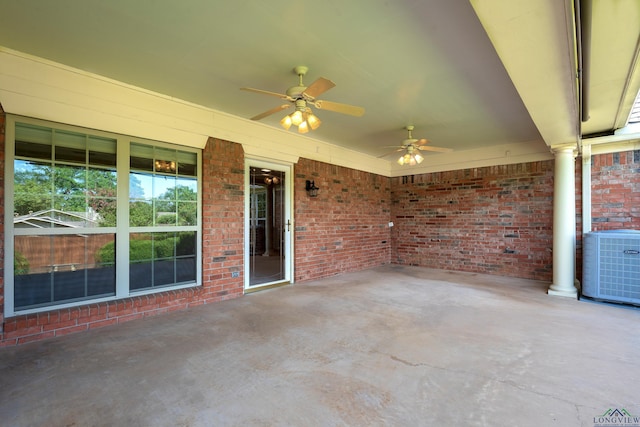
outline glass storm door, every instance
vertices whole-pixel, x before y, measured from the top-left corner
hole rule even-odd
[[[291,269],[290,242],[292,226],[290,219],[291,192],[290,187],[291,176],[290,167],[262,162],[248,161],[246,170],[248,178],[245,194],[245,290],[254,290],[262,287],[290,283]]]

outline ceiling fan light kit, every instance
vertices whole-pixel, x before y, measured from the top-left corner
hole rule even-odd
[[[300,110],[296,110],[290,117],[291,117],[291,121],[293,125],[298,126],[300,126],[304,120],[303,121],[303,116],[301,111]]]
[[[283,104],[251,118],[251,120],[259,120],[270,115],[278,112],[295,105],[295,111],[287,115],[280,120],[282,127],[287,130],[293,125],[297,126],[299,133],[306,133],[319,127],[322,122],[312,111],[311,106],[320,109],[361,117],[364,113],[364,108],[335,102],[319,100],[315,98],[335,86],[332,81],[322,77],[318,78],[308,87],[303,85],[303,78],[309,68],[305,66],[296,66],[293,71],[299,76],[298,85],[291,87],[283,94],[252,88],[240,88],[243,90],[277,97],[289,102],[289,104]]]
[[[291,127],[292,123],[292,120],[290,115],[288,115],[281,119],[280,123],[285,130],[287,130]]]
[[[422,163],[423,159],[425,158],[418,153],[414,154],[413,153],[412,154],[407,153],[403,155],[396,161],[400,165],[407,165],[414,166],[414,165]]]
[[[298,132],[303,134],[309,132],[309,127],[306,121],[302,121],[298,126]]]
[[[284,117],[280,122],[283,128],[287,130],[293,125],[298,126],[298,133],[306,133],[310,130],[314,130],[318,128],[322,122],[319,118],[312,113],[310,109],[308,109],[305,111],[297,110],[293,113]]]
[[[320,119],[311,112],[307,112],[309,113],[306,113],[306,121],[313,131],[314,130],[318,128],[322,122]]]
[[[397,152],[405,152],[397,159],[397,163],[402,166],[405,165],[414,166],[423,162],[425,158],[419,153],[421,151],[449,152],[453,149],[428,145],[429,141],[425,139],[416,139],[412,137],[412,132],[414,129],[414,125],[410,125],[405,128],[408,132],[408,136],[397,149],[389,153],[384,154],[378,157],[385,157]]]

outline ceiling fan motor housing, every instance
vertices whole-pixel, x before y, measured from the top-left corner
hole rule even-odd
[[[287,89],[286,94],[288,96],[294,99],[298,99],[302,98],[302,93],[308,88],[304,86],[294,86]]]

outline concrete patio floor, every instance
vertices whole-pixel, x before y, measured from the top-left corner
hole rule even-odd
[[[4,426],[549,426],[594,426],[597,418],[609,409],[626,409],[631,415],[640,415],[640,309],[546,296],[547,283],[508,278],[392,265],[256,293],[237,299],[82,333],[0,350],[0,424]]]

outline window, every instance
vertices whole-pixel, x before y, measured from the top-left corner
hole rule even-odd
[[[130,257],[129,276],[132,289],[148,289],[175,283],[193,282],[196,277],[197,203],[197,157],[195,153],[189,153],[146,145],[131,144],[129,183],[129,223],[131,231],[129,238],[129,251]]]
[[[7,274],[6,315],[42,310],[54,306],[69,306],[94,301],[121,298],[136,293],[147,293],[199,284],[199,171],[200,153],[196,150],[71,127],[9,116],[7,122],[7,176],[13,176],[12,184],[7,180],[6,214],[7,226],[5,270]]]

